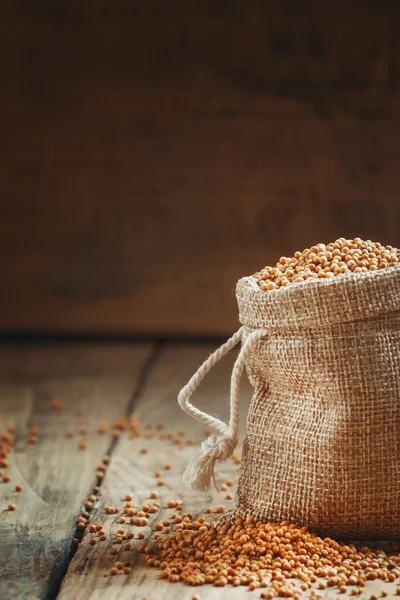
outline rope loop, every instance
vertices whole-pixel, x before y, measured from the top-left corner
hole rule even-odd
[[[267,329],[257,329],[251,332],[242,346],[233,368],[231,377],[230,396],[230,418],[228,424],[213,416],[198,409],[190,402],[190,398],[205,376],[218,361],[243,339],[244,327],[241,327],[230,339],[213,353],[199,368],[186,385],[182,389],[178,397],[178,402],[183,410],[204,424],[215,429],[220,435],[212,435],[202,443],[200,451],[192,458],[183,475],[183,481],[188,488],[203,491],[209,489],[212,479],[215,485],[214,472],[216,460],[226,461],[232,454],[238,442],[239,412],[239,392],[241,377],[250,353],[261,338],[267,336]]]

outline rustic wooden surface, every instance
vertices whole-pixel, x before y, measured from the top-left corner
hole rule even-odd
[[[228,335],[237,327],[237,310],[232,292],[237,279],[298,249],[343,235],[360,235],[399,245],[400,181],[398,162],[400,151],[400,39],[399,34],[400,4],[389,0],[380,2],[300,0],[265,1],[225,0],[166,3],[160,0],[79,2],[75,0],[3,2],[0,8],[0,61],[2,129],[0,147],[0,266],[3,293],[0,298],[0,330],[147,333],[159,335]]]
[[[171,597],[181,600],[191,600],[193,593],[201,600],[241,598],[250,593],[244,588],[203,586],[195,589],[181,584],[170,584],[160,578],[160,571],[148,566],[136,549],[138,541],[132,539],[132,549],[112,557],[108,551],[119,525],[118,517],[105,514],[105,505],[123,506],[123,497],[130,492],[138,502],[148,500],[150,491],[158,491],[161,511],[152,517],[147,528],[130,527],[133,532],[143,531],[151,542],[154,524],[172,514],[165,504],[170,500],[183,500],[185,510],[199,514],[222,503],[228,510],[234,502],[225,498],[227,492],[193,493],[183,489],[181,475],[192,453],[205,436],[204,428],[181,411],[176,401],[178,391],[213,348],[209,345],[157,345],[151,346],[106,346],[95,348],[89,345],[64,347],[0,347],[0,418],[1,428],[16,427],[16,449],[10,456],[12,485],[0,483],[0,598],[8,600],[20,599],[99,600],[160,600]],[[224,419],[228,418],[229,379],[235,353],[231,353],[210,373],[193,398],[196,405]],[[82,504],[95,483],[94,469],[107,449],[111,459],[88,524],[102,524],[108,539],[91,546],[88,528],[75,552],[71,548],[71,540],[76,533],[75,522]],[[110,435],[101,436],[95,432],[98,421],[112,421],[133,411],[141,423],[141,436],[132,440],[125,434],[110,444]],[[79,436],[66,441],[64,431],[89,424],[88,449],[80,452],[76,448]],[[396,586],[369,581],[360,599],[368,600],[372,594],[379,596],[385,589],[393,599]],[[244,377],[241,392],[240,430],[242,440],[251,388]],[[221,482],[231,477],[236,484],[238,467],[231,460],[218,466],[217,479]],[[130,563],[132,569],[129,575],[108,576],[109,570],[117,559]],[[26,428],[38,426],[39,440],[37,446],[26,446]],[[63,399],[63,406],[59,411],[49,410],[49,399],[55,395]],[[163,436],[169,433],[179,434],[183,441],[181,449]],[[160,424],[165,427],[147,440],[146,432]],[[3,510],[9,501],[15,501],[18,509],[12,513]],[[164,486],[156,486],[155,470],[161,470]],[[328,599],[337,598],[337,592],[330,589],[320,592]],[[24,491],[18,495],[11,491],[16,483],[21,483]],[[172,469],[167,471],[162,467],[168,462]],[[259,589],[250,596],[259,598]],[[82,411],[82,417],[75,417],[77,410]],[[139,451],[147,447],[146,455]],[[186,442],[192,437],[194,444]]]
[[[116,420],[128,407],[139,376],[150,351],[150,345],[115,349],[118,357],[124,354],[125,365],[129,361],[130,367],[122,374],[117,368],[117,375],[113,370],[115,359],[112,348],[99,350],[89,346],[84,349],[31,349],[30,352],[1,348],[0,356],[9,358],[10,378],[15,383],[0,385],[0,429],[15,427],[15,449],[9,456],[9,469],[5,470],[11,477],[10,483],[0,483],[0,598],[7,600],[18,598],[49,598],[54,596],[71,557],[71,542],[76,530],[75,520],[80,513],[82,503],[96,483],[95,467],[110,445],[110,437],[96,434],[98,422],[102,420]],[[18,354],[30,357],[22,372],[20,364],[18,373],[10,367]],[[32,427],[38,428],[38,442],[34,446],[27,443],[27,430]],[[62,399],[62,409],[51,410],[50,401],[54,397]],[[80,426],[88,426],[88,435],[76,435]],[[78,450],[78,443],[83,439],[87,442],[88,450]],[[16,512],[8,512],[7,505],[11,502],[16,504]],[[64,438],[67,431],[76,432],[73,439]],[[23,489],[19,494],[14,491],[15,484],[20,484]],[[3,364],[1,378],[6,379]]]
[[[182,412],[176,400],[179,390],[211,350],[203,346],[192,348],[168,348],[160,356],[142,396],[137,403],[135,412],[143,424],[163,424],[166,432],[177,434],[179,430],[185,430],[184,449],[178,450],[170,440],[151,439],[147,443],[142,437],[134,440],[122,439],[113,452],[111,466],[107,472],[101,501],[93,517],[93,523],[101,523],[109,538],[109,542],[93,546],[89,544],[90,534],[85,537],[73,559],[62,586],[59,598],[65,600],[71,598],[78,600],[100,598],[140,600],[146,597],[152,600],[160,600],[166,597],[190,599],[195,591],[185,586],[173,586],[160,578],[160,571],[147,567],[143,556],[137,553],[136,547],[145,540],[132,540],[132,550],[111,557],[109,551],[118,527],[118,517],[104,514],[105,505],[123,506],[121,500],[128,493],[133,493],[136,502],[144,503],[152,491],[158,491],[161,511],[155,514],[146,528],[130,527],[131,531],[143,531],[150,543],[152,539],[152,525],[169,517],[175,510],[165,508],[169,500],[183,500],[185,510],[201,514],[208,505],[214,509],[222,503],[228,508],[233,507],[233,500],[225,500],[226,492],[195,493],[186,491],[181,482],[182,473],[194,449],[193,445],[186,445],[185,441],[189,435],[198,445],[204,438],[204,427]],[[209,376],[204,382],[193,400],[203,410],[215,413],[225,420],[229,418],[229,382],[232,365],[232,357],[227,357]],[[117,559],[133,564],[131,575],[109,577],[109,571]],[[237,479],[237,466],[231,461],[218,467],[218,481],[230,478]],[[211,588],[199,590],[201,598],[236,597],[239,591],[231,589],[223,593]],[[241,420],[241,431],[243,434],[250,393],[250,385],[242,385]],[[160,469],[165,486],[157,487],[154,473]],[[138,451],[144,446],[150,451],[143,455]],[[171,464],[171,471],[164,471],[163,466],[167,463]]]

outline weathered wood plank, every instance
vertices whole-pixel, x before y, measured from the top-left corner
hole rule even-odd
[[[4,362],[0,369],[2,382],[6,379],[7,368],[10,381],[20,382],[0,386],[0,422],[2,430],[8,427],[15,427],[15,445],[8,457],[9,469],[2,469],[12,477],[10,483],[0,483],[0,597],[9,600],[16,598],[49,598],[57,588],[71,554],[71,542],[76,530],[75,520],[81,509],[81,505],[96,482],[95,467],[110,444],[110,437],[97,434],[98,421],[114,421],[124,413],[150,350],[149,345],[120,349],[116,356],[124,357],[125,371],[115,372],[115,357],[110,349],[97,350],[92,347],[66,348],[61,345],[55,348],[8,349],[1,347],[0,354]],[[37,429],[37,444],[27,444],[28,430],[31,426]],[[62,399],[62,407],[58,410],[51,409],[50,402],[55,397]],[[88,428],[88,435],[77,435],[80,425]],[[77,449],[80,439],[87,442],[87,450]],[[8,512],[7,505],[11,502],[16,504],[16,512]],[[75,432],[72,440],[65,437],[66,431]],[[13,491],[16,484],[23,486],[20,494]]]
[[[184,489],[181,482],[181,475],[194,446],[184,444],[181,450],[169,441],[159,439],[159,432],[156,437],[148,440],[142,436],[133,440],[123,437],[116,447],[102,487],[101,501],[92,515],[92,523],[101,524],[107,536],[107,541],[89,545],[90,533],[85,536],[71,562],[57,600],[143,600],[163,600],[170,597],[179,600],[191,600],[193,594],[203,600],[227,600],[243,598],[248,591],[244,588],[203,586],[195,589],[181,584],[171,584],[160,578],[160,571],[147,566],[142,555],[137,552],[137,546],[144,540],[137,540],[138,531],[144,531],[147,542],[151,542],[155,523],[170,516],[175,511],[165,507],[169,500],[183,499],[184,509],[200,515],[208,505],[214,508],[219,504],[224,504],[228,509],[234,502],[225,498],[226,492],[194,493]],[[208,353],[209,346],[193,347],[168,347],[159,358],[146,388],[137,405],[136,414],[144,424],[165,424],[165,432],[177,433],[181,429],[185,431],[185,436],[194,436],[197,445],[204,437],[203,427],[185,415],[177,405],[176,398],[178,391]],[[229,379],[233,356],[229,356],[211,373],[200,387],[194,400],[197,405],[223,418],[227,418]],[[127,493],[133,494],[133,501],[139,505],[148,500],[150,491],[158,491],[161,507],[160,514],[152,515],[148,527],[140,528],[119,523],[120,514],[111,516],[104,513],[104,506],[111,505],[120,508]],[[377,581],[369,581],[361,598],[368,599],[373,594],[379,596],[383,590],[388,591],[388,598],[395,598],[395,586]],[[119,544],[111,544],[119,527],[134,532],[135,538],[129,551],[123,551]],[[246,412],[251,391],[249,384],[243,382],[241,409],[241,430],[243,438]],[[237,477],[237,468],[231,460],[218,466],[219,480]],[[130,564],[132,569],[130,574],[109,575],[109,570],[117,560]],[[318,593],[328,600],[337,598],[337,590],[329,589]],[[165,486],[156,487],[154,472],[160,468]],[[120,549],[116,557],[109,554],[109,548],[113,545]],[[167,461],[172,467],[170,471],[163,470],[163,466]],[[149,448],[147,454],[140,454],[141,447]],[[255,591],[251,597],[258,598],[260,591]],[[349,592],[340,596],[345,599],[351,596]],[[303,598],[310,597],[308,591]]]
[[[283,254],[343,235],[360,235],[400,245],[399,221],[400,81],[399,3],[351,0],[294,2],[288,0],[252,3],[226,0],[167,3],[157,0],[79,2],[71,0],[3,2],[0,8],[1,143],[0,147],[0,269],[4,293],[0,298],[0,330],[147,333],[171,335],[228,335],[236,328],[237,311],[232,292],[237,279],[275,261]]]
[[[142,556],[135,551],[139,540],[132,540],[132,550],[113,556],[108,553],[119,525],[119,517],[104,514],[104,507],[108,505],[119,507],[123,506],[122,500],[128,492],[133,494],[135,502],[144,503],[149,497],[150,491],[157,491],[162,508],[159,514],[153,515],[149,526],[145,528],[130,526],[125,529],[137,532],[143,531],[150,541],[154,523],[166,518],[174,511],[166,508],[167,501],[180,499],[184,501],[184,510],[200,513],[208,506],[215,508],[222,503],[229,509],[234,502],[225,498],[226,492],[195,493],[185,490],[181,481],[181,475],[190,457],[199,443],[205,438],[204,427],[182,412],[176,400],[179,389],[190,377],[211,350],[210,346],[201,345],[197,347],[168,346],[159,358],[153,370],[149,381],[136,407],[135,413],[144,426],[161,424],[165,427],[162,433],[171,432],[175,435],[181,430],[185,431],[184,441],[189,437],[195,439],[195,445],[184,443],[181,450],[169,440],[159,439],[160,431],[155,438],[147,440],[142,436],[131,441],[124,436],[116,446],[102,488],[101,502],[92,515],[91,522],[102,525],[109,539],[94,546],[89,545],[90,534],[84,537],[71,563],[59,594],[59,600],[114,599],[141,600],[145,597],[154,600],[170,597],[188,600],[195,591],[181,585],[173,587],[160,578],[160,571],[146,567]],[[229,383],[234,354],[231,354],[214,369],[200,386],[193,401],[203,410],[212,412],[224,420],[228,419]],[[251,387],[243,376],[241,411],[241,431],[243,434]],[[116,560],[132,563],[132,574],[115,577],[109,576],[109,570]],[[238,597],[238,590],[222,593],[214,588],[203,588],[197,595],[202,598],[223,598]],[[218,466],[218,479],[236,478],[237,465],[230,460]],[[157,487],[154,472],[161,469],[164,486]],[[163,468],[168,462],[172,467],[169,472]],[[149,449],[147,454],[139,453],[142,447]]]

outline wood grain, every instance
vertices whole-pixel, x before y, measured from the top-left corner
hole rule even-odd
[[[343,235],[358,235],[400,245],[399,219],[400,87],[400,5],[394,2],[364,3],[355,0],[334,2],[255,1],[250,9],[246,0],[213,2],[103,1],[92,3],[41,0],[34,5],[25,0],[0,6],[0,58],[2,133],[0,147],[0,268],[3,292],[0,298],[0,331],[141,333],[161,335],[226,336],[237,328],[237,313],[233,290],[237,279],[298,249]]]
[[[132,440],[123,437],[116,446],[110,465],[103,483],[101,501],[91,517],[94,524],[101,524],[107,535],[107,541],[93,546],[89,544],[90,534],[85,536],[71,562],[57,600],[143,600],[163,600],[170,597],[179,600],[191,600],[193,595],[202,600],[226,600],[243,598],[249,592],[243,587],[216,588],[210,585],[193,588],[182,584],[172,584],[161,579],[159,570],[147,566],[143,556],[137,552],[137,546],[145,541],[150,544],[153,540],[154,524],[167,518],[175,511],[165,507],[169,500],[183,500],[184,510],[200,515],[208,505],[213,508],[222,503],[228,510],[234,502],[225,498],[226,492],[213,490],[209,493],[190,492],[184,489],[181,482],[181,475],[195,447],[184,444],[183,449],[179,449],[169,441],[153,438],[147,441],[142,437]],[[192,435],[198,445],[204,438],[203,427],[182,412],[176,402],[176,394],[210,350],[207,346],[186,348],[168,347],[159,358],[150,376],[147,386],[137,404],[136,413],[143,424],[164,424],[166,432],[176,433],[181,429],[185,431],[185,438]],[[124,529],[134,532],[135,538],[129,551],[123,551],[120,546],[112,543],[120,526],[119,516],[104,514],[104,507],[110,505],[122,508],[125,494],[132,493],[134,502],[140,504],[148,500],[150,492],[155,490],[159,492],[160,512],[152,517],[146,528],[122,525]],[[228,418],[228,388],[233,356],[231,355],[210,373],[206,381],[202,384],[192,401],[204,410],[210,411],[224,419]],[[379,581],[368,581],[361,598],[368,599],[374,593],[378,598],[382,591],[387,591],[389,598],[395,598],[395,586]],[[245,380],[242,386],[240,418],[240,430],[243,437],[251,387]],[[231,490],[236,488],[237,468],[231,460],[218,466],[218,482],[233,478],[235,483]],[[118,560],[130,565],[132,570],[130,574],[109,575],[109,570]],[[330,600],[338,597],[338,591],[329,588],[320,592],[321,597]],[[165,486],[156,487],[154,474],[160,468]],[[121,549],[116,556],[110,555],[109,550],[112,545]],[[146,540],[137,540],[137,534],[140,530],[146,534]],[[163,470],[163,466],[167,461],[173,468],[169,471]],[[147,454],[140,454],[141,447],[149,448]],[[260,592],[256,591],[248,597],[258,598]],[[351,597],[349,592],[340,596],[345,599]],[[306,592],[302,597],[307,600],[310,592]]]
[[[158,436],[148,441],[141,437],[134,440],[122,438],[113,453],[111,463],[103,482],[102,499],[92,518],[94,523],[100,523],[106,532],[109,541],[93,546],[89,544],[90,535],[85,536],[72,560],[60,592],[59,600],[92,600],[96,598],[141,600],[145,597],[154,600],[170,597],[189,600],[194,593],[193,589],[182,585],[174,586],[160,579],[160,572],[146,566],[142,556],[137,553],[137,546],[144,541],[132,540],[132,550],[111,557],[109,550],[116,532],[120,526],[118,517],[106,515],[103,508],[107,505],[122,507],[122,500],[127,493],[133,493],[135,502],[144,503],[152,491],[157,491],[162,508],[159,514],[153,515],[148,527],[140,528],[129,526],[137,538],[138,531],[143,531],[150,542],[152,538],[152,528],[155,523],[167,518],[174,511],[166,508],[167,501],[180,499],[184,501],[184,510],[201,514],[208,505],[214,509],[221,503],[228,507],[233,506],[233,500],[224,499],[226,492],[195,493],[185,490],[180,479],[190,457],[205,436],[203,426],[182,412],[176,400],[177,392],[212,349],[208,346],[191,347],[168,347],[158,359],[144,392],[137,404],[135,413],[143,424],[163,424],[166,432],[172,432],[176,435],[181,429],[185,431],[185,440],[189,436],[195,440],[196,446],[184,444],[183,449],[179,449],[169,440],[160,440]],[[213,370],[202,384],[193,400],[203,410],[210,411],[227,421],[229,414],[229,382],[233,361],[232,353]],[[241,399],[240,430],[243,435],[251,389],[244,376]],[[238,590],[231,590],[223,594],[208,586],[200,590],[199,598],[219,598],[238,597]],[[109,570],[118,559],[133,565],[131,575],[109,576]],[[231,460],[218,466],[218,481],[236,476],[237,466]],[[154,474],[160,468],[165,486],[157,487]],[[171,464],[171,471],[165,471],[162,467],[167,463]],[[149,448],[147,454],[140,454],[141,447]]]
[[[114,362],[112,353],[86,348],[86,352],[76,348],[31,349],[24,352],[26,362],[20,369],[18,377],[20,383],[0,385],[0,428],[15,427],[15,447],[9,456],[10,483],[0,483],[0,597],[9,600],[16,598],[53,598],[71,554],[71,542],[76,530],[75,520],[81,511],[82,503],[95,485],[95,467],[109,446],[110,438],[96,433],[99,420],[115,420],[125,412],[151,346],[143,345],[124,349],[126,363],[129,359],[130,369],[123,374],[113,374],[113,369],[108,370],[108,364]],[[35,426],[38,431],[38,441],[35,446],[27,443],[27,429]],[[50,400],[55,397],[62,399],[62,407],[59,411],[50,409]],[[77,436],[77,430],[81,425],[88,426],[88,435]],[[78,450],[78,443],[82,438],[87,442],[88,450]],[[16,504],[16,512],[9,512],[6,507],[10,501]],[[80,358],[77,372],[73,367],[74,360],[79,354]],[[74,439],[64,438],[67,431],[74,431]],[[17,484],[22,485],[22,492],[16,493],[13,487]],[[4,347],[1,353],[3,358],[8,354]],[[11,349],[9,363],[13,362]],[[10,380],[15,379],[10,370]]]

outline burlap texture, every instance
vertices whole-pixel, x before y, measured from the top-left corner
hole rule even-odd
[[[269,521],[285,520],[308,526],[319,534],[358,539],[400,539],[400,267],[366,273],[341,276],[327,280],[312,280],[272,292],[262,292],[252,276],[238,281],[237,294],[241,322],[245,327],[245,337],[257,327],[268,329],[269,335],[260,341],[249,357],[246,367],[249,378],[255,389],[249,410],[235,510],[229,517],[254,515],[258,519]]]

